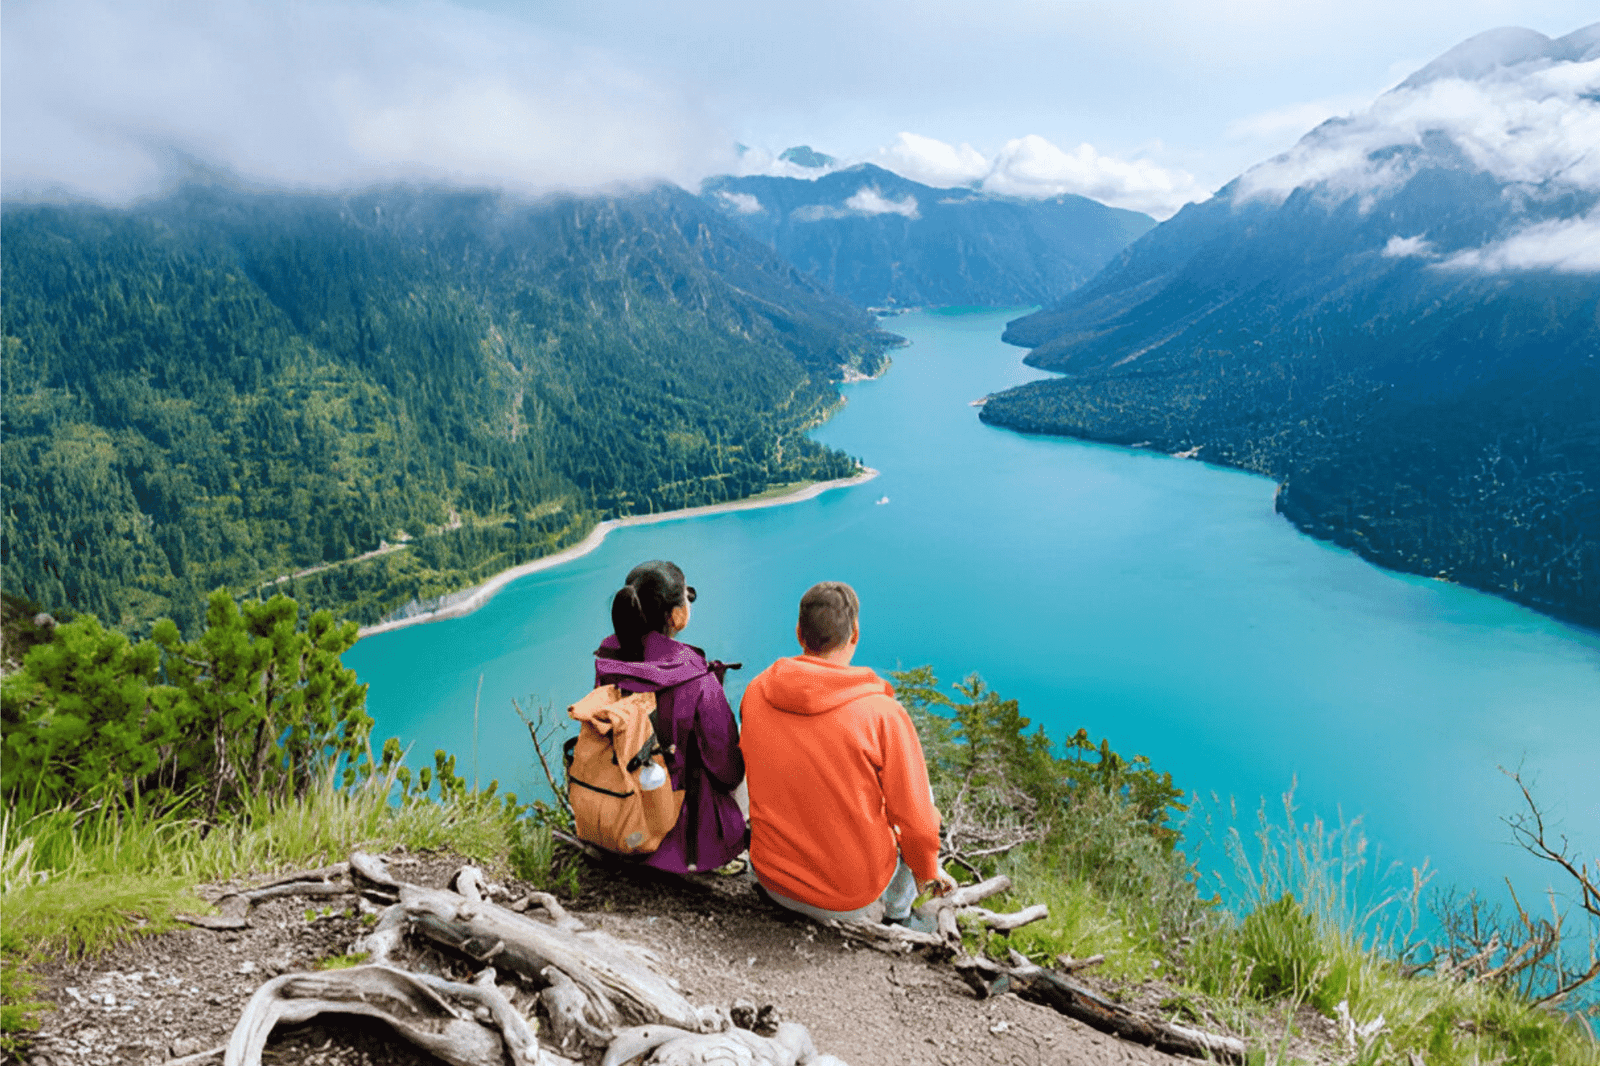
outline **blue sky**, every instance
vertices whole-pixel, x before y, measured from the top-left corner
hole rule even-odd
[[[1028,174],[1054,175],[1098,197],[1163,215],[1286,147],[1322,118],[1357,110],[1423,63],[1480,31],[1515,24],[1558,37],[1595,20],[1594,5],[1554,0],[1363,0],[991,1],[982,5],[941,0],[710,0],[674,4],[612,0],[389,2],[4,0],[3,171],[8,195],[55,188],[120,200],[159,188],[185,159],[204,159],[265,183],[330,187],[398,177],[502,184],[521,189],[578,188],[663,177],[691,186],[707,174],[756,165],[788,145],[804,142],[846,159],[892,163],[916,176],[958,178],[979,166],[1011,165],[1025,195]],[[741,163],[731,148],[738,141],[756,150]]]

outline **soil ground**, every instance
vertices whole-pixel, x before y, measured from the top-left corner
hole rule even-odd
[[[591,888],[568,906],[588,925],[657,951],[663,969],[695,1004],[729,1006],[739,1000],[778,1007],[783,1020],[805,1023],[819,1048],[853,1066],[893,1066],[1178,1064],[1192,1062],[1122,1041],[1010,994],[979,1001],[949,965],[914,954],[894,956],[857,944],[761,899],[743,879],[709,878],[699,884],[641,878],[630,876],[588,878]],[[100,1066],[117,1062],[148,1066],[224,1045],[248,999],[261,982],[282,972],[316,969],[322,960],[347,953],[367,929],[350,896],[331,900],[279,899],[257,904],[246,929],[226,932],[192,929],[146,937],[95,958],[55,962],[42,971],[56,1009],[47,1013],[26,1060],[38,1066]],[[380,1023],[340,1017],[277,1031],[266,1051],[267,1066],[435,1066],[436,1060],[394,1037]],[[391,871],[399,879],[442,888],[462,862],[457,856],[390,856]],[[412,944],[405,965],[462,978],[471,972],[461,961]],[[511,880],[504,885],[515,896],[527,887]]]

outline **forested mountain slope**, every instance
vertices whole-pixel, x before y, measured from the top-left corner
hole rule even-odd
[[[1302,528],[1396,568],[1471,584],[1591,624],[1600,624],[1600,256],[1600,30],[1598,25],[1554,42],[1530,31],[1496,31],[1466,43],[1380,98],[1367,113],[1325,123],[1287,154],[1248,171],[1203,205],[1191,205],[1132,246],[1097,278],[1056,305],[1010,324],[1006,339],[1034,348],[1027,361],[1066,375],[999,394],[982,411],[986,421],[1019,428],[1186,452],[1279,477],[1278,509]]]
[[[842,368],[878,369],[892,337],[687,193],[666,186],[626,196],[522,201],[491,193],[394,188],[345,196],[249,192],[199,186],[130,209],[9,204],[3,213],[4,581],[7,591],[132,627],[166,613],[192,628],[207,588],[252,585],[411,538],[410,547],[358,566],[335,566],[283,586],[305,603],[371,621],[416,597],[439,594],[578,538],[599,518],[729,500],[795,480],[846,475],[856,464],[800,435],[832,404]]]
[[[967,188],[934,188],[866,164],[811,179],[761,176],[711,178],[704,185],[701,195],[804,271],[864,307],[904,307],[964,305],[1017,306],[1052,302],[1087,280],[1123,248],[1155,224],[1149,216],[1069,194],[1036,201],[1002,197]]]

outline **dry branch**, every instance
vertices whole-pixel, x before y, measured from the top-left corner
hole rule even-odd
[[[510,909],[520,913],[525,912],[532,906],[536,906],[545,911],[556,926],[576,932],[582,931],[586,928],[584,924],[569,913],[552,894],[540,891],[530,891],[517,901],[509,905]]]
[[[370,965],[313,975],[299,974],[281,976],[264,983],[251,998],[227,1046],[223,1066],[260,1066],[262,1050],[273,1029],[280,1023],[297,1024],[325,1013],[357,1014],[376,1018],[390,1025],[399,1035],[453,1066],[499,1066],[503,1061],[503,1039],[457,1008],[416,976],[384,965]],[[474,986],[451,985],[452,989],[471,990]]]
[[[293,896],[303,896],[317,898],[327,898],[351,894],[355,889],[348,883],[317,881],[284,883],[234,894],[253,904],[271,899]]]
[[[975,919],[989,929],[1001,932],[1010,932],[1024,925],[1047,918],[1049,914],[1048,907],[1043,904],[1037,904],[1023,910],[1010,913],[997,913],[984,908],[975,906],[963,907],[957,912],[958,917]]]
[[[826,923],[848,938],[861,941],[891,954],[901,954],[917,947],[946,948],[946,942],[937,934],[920,932],[902,927],[864,922],[834,922]]]
[[[252,885],[251,889],[261,889],[291,883],[334,880],[348,876],[348,862],[340,862],[319,868],[282,874]]]
[[[590,858],[604,862],[615,858],[595,846],[572,835],[559,830],[552,830],[552,837],[575,848]]]
[[[396,882],[376,859],[359,854],[352,857],[352,868],[366,881],[387,893],[392,885],[409,923],[423,935],[481,962],[491,960],[538,984],[546,967],[559,969],[584,993],[586,1004],[583,1021],[596,1030],[610,1030],[629,1024],[665,1023],[697,1030],[704,1024],[701,1015],[665,978],[651,970],[649,956],[604,934],[548,924],[487,901],[472,902],[455,893]]]
[[[1004,875],[998,875],[978,883],[960,887],[940,897],[936,897],[920,909],[920,913],[928,913],[945,908],[960,908],[974,905],[984,899],[1009,890],[1012,886],[1012,880]]]
[[[1104,954],[1096,954],[1082,959],[1075,959],[1068,955],[1057,955],[1056,960],[1056,968],[1064,973],[1070,973],[1102,964],[1107,960]]]
[[[569,820],[573,818],[573,811],[564,790],[557,781],[544,749],[546,743],[553,744],[561,729],[560,723],[546,727],[545,716],[548,706],[540,708],[537,720],[531,719],[526,715],[513,696],[512,702],[518,716],[528,728],[541,767],[553,794]]]
[[[1245,1045],[1238,1039],[1189,1028],[1136,1012],[1108,1000],[1052,971],[1045,970],[1013,952],[1010,968],[984,958],[958,957],[955,968],[981,996],[1013,991],[1031,1001],[1044,1004],[1092,1027],[1125,1040],[1151,1046],[1165,1052],[1235,1063],[1244,1061]]]

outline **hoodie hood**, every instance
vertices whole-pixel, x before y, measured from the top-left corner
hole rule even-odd
[[[893,687],[868,667],[838,665],[810,655],[778,660],[751,683],[761,685],[766,700],[776,710],[799,715],[815,715],[829,712],[862,697],[877,695],[893,698]]]
[[[613,657],[621,650],[616,635],[607,636],[595,653],[597,676],[630,692],[657,691],[690,681],[709,672],[709,665],[702,650],[657,633],[648,633],[644,640],[644,658],[636,663]]]

